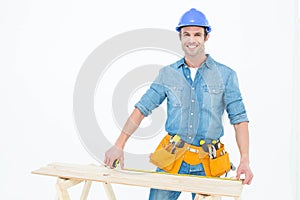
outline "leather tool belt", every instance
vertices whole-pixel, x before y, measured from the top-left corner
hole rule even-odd
[[[158,167],[163,170],[170,173],[177,174],[183,161],[191,165],[196,165],[202,163],[205,171],[206,176],[210,176],[217,177],[222,175],[230,171],[231,166],[228,153],[225,151],[224,146],[220,141],[216,149],[216,145],[208,144],[206,148],[202,148],[202,146],[198,146],[192,145],[182,141],[179,145],[174,146],[174,144],[169,143],[173,136],[166,135],[159,144],[156,149],[155,152],[150,155],[150,162]],[[209,150],[207,153],[207,149]]]

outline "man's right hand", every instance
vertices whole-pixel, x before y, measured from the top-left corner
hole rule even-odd
[[[121,168],[123,169],[124,167],[124,151],[123,151],[125,144],[128,139],[138,127],[142,120],[143,120],[144,116],[139,110],[136,107],[130,116],[127,120],[121,133],[116,141],[114,146],[113,146],[108,150],[106,151],[105,156],[104,164],[110,168],[114,168],[113,164],[115,160],[119,160]]]
[[[114,168],[113,164],[115,160],[119,160],[120,161],[120,165],[123,170],[124,166],[124,154],[123,149],[120,148],[115,145],[110,148],[110,149],[106,151],[105,156],[104,164],[109,167],[112,168]]]

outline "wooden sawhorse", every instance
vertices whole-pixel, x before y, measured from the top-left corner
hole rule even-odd
[[[84,181],[85,182],[83,190],[81,195],[80,200],[87,200],[87,198],[92,182],[102,182],[109,200],[117,200],[111,186],[111,183],[162,189],[197,193],[195,200],[205,199],[206,200],[215,200],[220,199],[221,196],[227,196],[232,197],[236,200],[240,200],[243,187],[242,182],[234,179],[218,178],[184,175],[177,175],[162,173],[142,171],[121,170],[115,169],[109,169],[103,166],[70,164],[64,163],[53,163],[32,172],[33,174],[37,174],[57,177],[56,188],[59,200],[71,200],[67,190],[67,189]]]

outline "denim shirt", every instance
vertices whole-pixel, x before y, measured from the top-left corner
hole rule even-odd
[[[146,117],[167,98],[167,117],[165,125],[165,130],[172,135],[177,134],[185,141],[191,144],[198,146],[201,139],[210,140],[214,139],[218,140],[224,133],[222,118],[225,109],[231,124],[248,121],[246,111],[242,99],[238,84],[236,72],[228,67],[213,60],[210,55],[207,55],[207,59],[198,69],[193,82],[190,76],[190,70],[185,63],[183,58],[175,63],[165,67],[160,70],[158,75],[147,91],[135,105],[141,112]]]

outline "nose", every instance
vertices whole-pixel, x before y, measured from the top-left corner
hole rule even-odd
[[[190,36],[188,39],[189,44],[190,43],[194,43],[196,40],[197,39],[193,36]]]

